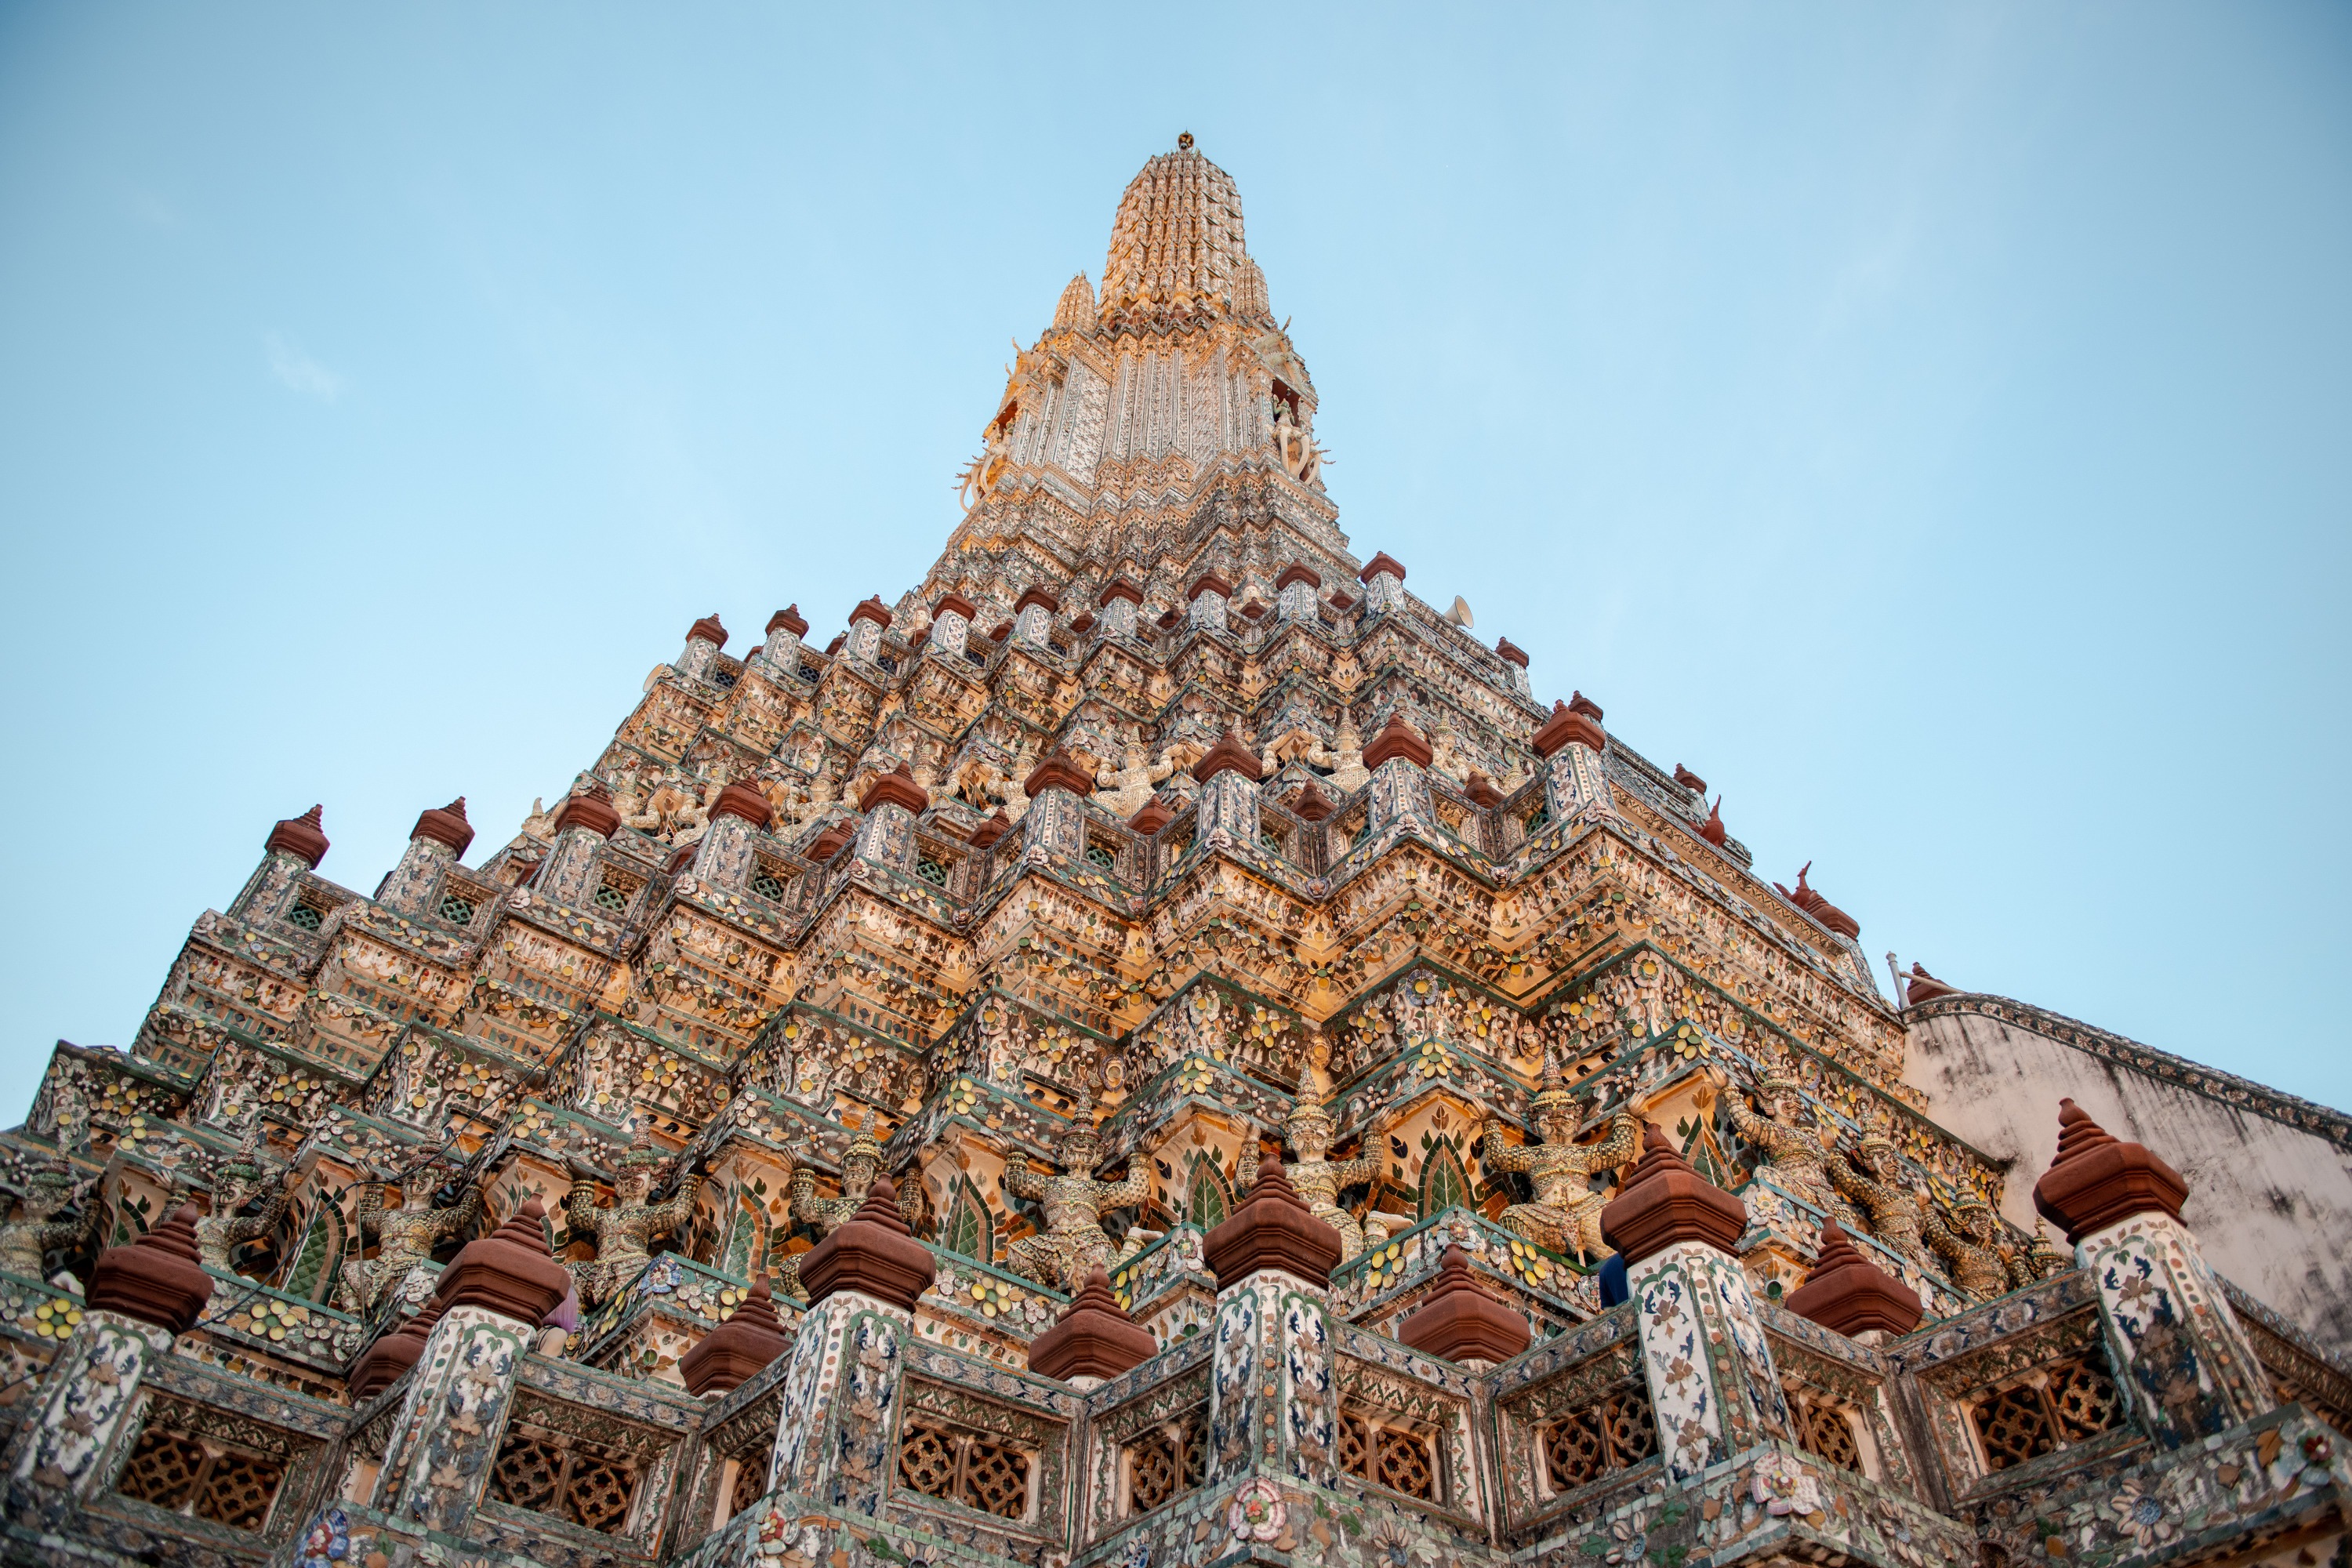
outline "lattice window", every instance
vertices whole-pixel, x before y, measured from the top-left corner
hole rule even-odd
[[[301,930],[311,932],[319,931],[323,925],[326,910],[306,897],[296,903],[287,915],[288,921]]]
[[[600,909],[617,914],[626,910],[634,895],[635,889],[615,880],[608,879],[601,882],[593,898],[593,903]]]
[[[1171,838],[1168,843],[1167,851],[1168,861],[1171,864],[1181,860],[1192,849],[1195,840],[1194,835],[1189,830]]]
[[[442,919],[457,925],[467,925],[474,917],[476,906],[472,900],[459,893],[448,893],[440,900],[439,912]]]
[[[1527,835],[1532,837],[1548,826],[1551,819],[1549,805],[1545,803],[1538,805],[1524,820],[1524,827]]]
[[[1127,1447],[1130,1516],[1149,1512],[1199,1487],[1205,1480],[1208,1457],[1204,1411],[1194,1411],[1173,1423],[1152,1428]]]
[[[625,1458],[601,1452],[593,1446],[509,1428],[494,1464],[489,1491],[493,1499],[528,1510],[550,1515],[602,1533],[617,1534],[625,1528],[637,1481],[635,1466]]]
[[[915,866],[916,875],[922,879],[942,889],[948,886],[950,875],[949,866],[938,858],[926,855],[918,858]]]
[[[723,689],[732,689],[740,681],[740,668],[716,664],[709,672],[710,682]]]
[[[1015,1521],[1027,1517],[1032,1458],[1028,1452],[993,1436],[909,1423],[902,1435],[898,1470],[901,1483],[915,1491]]]
[[[1612,1392],[1538,1429],[1549,1487],[1557,1494],[1591,1484],[1613,1472],[1632,1467],[1656,1453],[1658,1443],[1654,1419],[1645,1389],[1627,1386]]]
[[[757,865],[750,882],[750,890],[757,896],[780,902],[785,898],[788,889],[788,880],[779,870],[761,861]]]
[[[1800,1446],[1824,1460],[1855,1474],[1865,1473],[1853,1415],[1839,1403],[1799,1393],[1791,1397],[1792,1414],[1796,1420]]]
[[[1969,1407],[1969,1414],[1990,1470],[1999,1471],[2089,1439],[2117,1426],[2123,1417],[2120,1396],[2101,1352],[2094,1348],[2082,1354],[2046,1365],[2027,1378],[1981,1395]]]
[[[1090,843],[1086,847],[1085,853],[1086,859],[1097,869],[1107,874],[1115,872],[1117,858],[1112,849],[1101,844]]]
[[[1273,830],[1262,828],[1258,836],[1261,847],[1268,853],[1278,858],[1285,856],[1284,842],[1280,834]]]
[[[135,1444],[115,1489],[122,1496],[242,1531],[257,1531],[264,1527],[287,1470],[286,1461],[199,1439],[166,1426],[151,1424]]]
[[[730,1501],[728,1517],[732,1518],[756,1503],[765,1493],[767,1467],[761,1456],[755,1453],[740,1458]]]
[[[1442,1500],[1443,1489],[1437,1454],[1430,1436],[1377,1412],[1342,1408],[1339,1424],[1339,1458],[1341,1470],[1408,1497],[1433,1502]]]

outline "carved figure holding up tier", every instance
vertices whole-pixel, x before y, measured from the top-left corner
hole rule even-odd
[[[1360,1220],[1337,1203],[1339,1191],[1356,1183],[1379,1180],[1383,1163],[1376,1151],[1339,1162],[1328,1158],[1336,1123],[1328,1110],[1329,1045],[1318,1033],[1310,1050],[1307,1068],[1301,1078],[1297,1100],[1283,1126],[1292,1161],[1285,1165],[1285,1174],[1313,1214],[1339,1234],[1343,1262],[1359,1255],[1368,1246],[1382,1245],[1393,1231],[1413,1224],[1412,1217],[1370,1210]],[[1255,1128],[1245,1134],[1236,1171],[1239,1194],[1245,1196],[1257,1181],[1261,1152]],[[1377,1120],[1368,1133],[1368,1144],[1375,1148],[1386,1129]]]
[[[1045,1175],[1021,1164],[1007,1167],[1004,1184],[1014,1196],[1041,1203],[1046,1221],[1045,1232],[1014,1240],[1008,1251],[1008,1267],[1014,1272],[1074,1296],[1093,1266],[1113,1267],[1138,1252],[1150,1236],[1139,1227],[1130,1228],[1124,1249],[1116,1247],[1100,1223],[1103,1212],[1140,1204],[1149,1193],[1148,1170],[1141,1160],[1132,1162],[1129,1175],[1116,1184],[1095,1180],[1093,1173],[1100,1155],[1100,1137],[1092,1124],[1090,1101],[1082,1099],[1076,1113],[1077,1120],[1057,1145],[1061,1173]]]
[[[1961,1293],[1977,1301],[1990,1300],[2032,1281],[2026,1267],[1999,1246],[1994,1214],[1988,1201],[1970,1193],[1952,1206],[1949,1222],[1931,1205],[1923,1205],[1923,1235],[1927,1247],[1946,1262],[1948,1277]]]
[[[815,1173],[809,1165],[795,1165],[791,1180],[791,1218],[814,1226],[827,1236],[861,1209],[882,1164],[880,1146],[870,1131],[859,1131],[844,1153],[841,1196],[821,1199],[815,1193]],[[774,1232],[770,1249],[769,1271],[783,1290],[796,1300],[806,1297],[798,1277],[799,1258],[781,1247],[787,1232],[781,1227]],[[898,1187],[898,1208],[911,1227],[921,1214],[922,1199],[917,1184],[910,1181]]]
[[[1834,1125],[1801,1125],[1805,1107],[1795,1079],[1776,1075],[1764,1078],[1755,1089],[1755,1110],[1751,1112],[1745,1095],[1733,1093],[1724,1100],[1734,1127],[1741,1138],[1763,1156],[1750,1173],[1838,1220],[1843,1227],[1860,1224],[1830,1180],[1826,1165],[1840,1135]],[[1716,1095],[1702,1088],[1694,1100],[1703,1114],[1711,1110]],[[1717,1087],[1728,1086],[1728,1075],[1710,1067],[1707,1076]]]
[[[382,1241],[376,1259],[347,1262],[342,1268],[339,1306],[367,1317],[414,1266],[427,1259],[436,1247],[465,1232],[479,1215],[483,1197],[478,1186],[469,1185],[453,1207],[436,1210],[431,1207],[434,1187],[419,1173],[404,1183],[403,1206],[388,1214],[384,1210],[385,1184],[366,1184],[355,1212],[355,1226],[362,1238],[376,1237]]]
[[[1152,797],[1157,786],[1175,772],[1172,762],[1152,763],[1144,745],[1131,741],[1123,747],[1121,766],[1114,770],[1107,762],[1097,774],[1097,783],[1105,791],[1097,798],[1121,818],[1132,817]]]
[[[231,1254],[237,1246],[269,1235],[283,1217],[299,1174],[263,1157],[259,1152],[259,1131],[257,1125],[247,1137],[235,1155],[221,1166],[215,1177],[210,1213],[196,1223],[195,1235],[201,1260],[208,1268],[231,1272]],[[267,1190],[267,1198],[258,1213],[247,1216],[238,1211]]]
[[[1498,1218],[1506,1228],[1554,1250],[1586,1257],[1606,1256],[1610,1250],[1601,1237],[1601,1195],[1590,1189],[1590,1177],[1594,1172],[1620,1167],[1637,1157],[1642,1148],[1642,1122],[1622,1110],[1611,1118],[1607,1135],[1592,1145],[1577,1144],[1576,1102],[1565,1086],[1554,1059],[1547,1049],[1539,1089],[1530,1105],[1540,1142],[1513,1149],[1501,1140],[1501,1120],[1488,1112],[1482,1127],[1482,1162],[1489,1171],[1528,1173],[1537,1194],[1533,1202],[1508,1206]]]
[[[649,1133],[641,1127],[618,1163],[615,1204],[599,1207],[593,1168],[576,1157],[570,1163],[573,1182],[562,1203],[573,1239],[593,1235],[597,1255],[592,1261],[565,1261],[583,1306],[591,1308],[634,1280],[649,1260],[652,1237],[675,1229],[688,1221],[702,1180],[698,1172],[687,1171],[670,1197],[657,1205],[649,1202],[656,1174],[669,1157],[653,1146]]]
[[[31,1171],[16,1202],[14,1216],[0,1226],[0,1271],[30,1281],[44,1281],[46,1255],[49,1250],[74,1247],[94,1229],[100,1205],[91,1202],[84,1219],[61,1221],[55,1217],[82,1194],[65,1163],[38,1164]]]
[[[1934,1265],[1922,1236],[1922,1209],[1916,1190],[1904,1184],[1895,1144],[1884,1133],[1874,1131],[1862,1138],[1854,1163],[1834,1157],[1827,1168],[1831,1179],[1840,1193],[1868,1216],[1868,1229],[1885,1247],[1925,1268]]]

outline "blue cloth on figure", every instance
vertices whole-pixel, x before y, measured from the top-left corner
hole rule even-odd
[[[1601,1265],[1598,1273],[1599,1290],[1601,1306],[1605,1310],[1630,1300],[1627,1268],[1622,1254],[1612,1253]]]

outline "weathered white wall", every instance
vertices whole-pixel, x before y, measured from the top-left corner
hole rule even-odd
[[[1942,1002],[1932,1016],[1915,1016],[1907,1032],[1905,1079],[1928,1094],[1932,1119],[2011,1168],[2001,1208],[2008,1218],[2030,1229],[2036,1220],[2031,1190],[2055,1153],[2060,1098],[2069,1097],[2117,1138],[2142,1142],[2179,1170],[2190,1187],[2184,1215],[2212,1267],[2335,1350],[2352,1352],[2352,1154],[2336,1142],[2061,1039],[2070,1021],[1989,997],[2014,1019],[1974,1010],[1967,998]]]

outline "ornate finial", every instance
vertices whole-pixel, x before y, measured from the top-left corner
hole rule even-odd
[[[1177,144],[1180,151],[1190,151],[1194,144],[1194,137],[1187,131],[1180,133]]]

